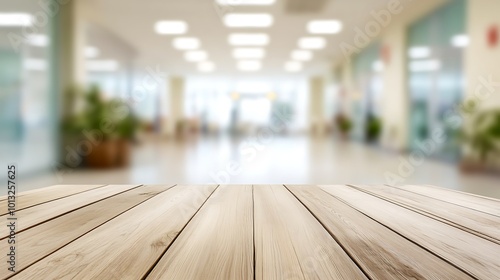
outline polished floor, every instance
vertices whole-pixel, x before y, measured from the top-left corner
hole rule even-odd
[[[37,176],[21,179],[20,189],[25,190],[57,184],[233,184],[279,184],[283,183],[300,184],[387,184],[394,185],[429,184],[496,198],[500,198],[500,177],[480,174],[465,175],[460,172],[455,165],[430,158],[425,158],[416,165],[409,164],[409,155],[395,153],[362,144],[336,140],[328,137],[282,136],[270,136],[257,138],[247,137],[234,138],[226,137],[196,138],[183,140],[168,140],[149,137],[134,148],[132,164],[130,168],[103,171],[91,170],[67,170],[63,172],[52,172]]]

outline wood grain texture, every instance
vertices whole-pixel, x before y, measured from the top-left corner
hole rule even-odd
[[[39,225],[17,234],[17,239],[21,241],[17,249],[17,254],[21,260],[16,267],[17,273],[42,258],[50,254],[108,221],[137,205],[170,188],[172,186],[142,186],[103,200]],[[0,267],[1,271],[7,271],[7,256],[3,255]],[[0,244],[3,252],[7,252],[9,244],[3,240]]]
[[[31,207],[16,212],[16,216],[18,220],[18,233],[26,229],[72,211],[78,208],[91,204],[95,202],[115,195],[132,189],[138,187],[138,185],[112,185],[102,188],[98,188],[70,196]],[[8,236],[7,227],[3,227],[0,236],[0,240]]]
[[[496,243],[500,245],[500,217],[495,216],[476,211],[460,206],[440,200],[399,189],[387,186],[360,186],[356,185],[351,187],[353,187],[387,200],[412,210],[436,219]]]
[[[255,279],[261,280],[284,279],[367,279],[363,273],[323,227],[305,207],[286,189],[282,186],[254,186],[255,267]]]
[[[408,191],[416,193],[434,198],[451,203],[493,215],[500,217],[500,200],[492,198],[471,194],[449,189],[440,188],[432,186],[427,186],[421,185],[417,186],[413,185],[409,185],[407,186],[398,186],[398,188]]]
[[[437,280],[452,279],[474,279],[448,263],[437,257],[351,207],[315,186],[287,186],[288,189],[312,212],[331,234],[349,253],[356,262],[371,279],[433,279]]]
[[[175,186],[126,212],[71,243],[43,259],[11,278],[12,279],[133,279],[141,279],[168,247],[172,241],[214,190],[216,186]]]
[[[36,205],[65,197],[98,188],[105,186],[103,185],[55,185],[50,187],[37,189],[25,192],[21,192],[16,195],[16,210],[18,211],[22,209]],[[0,216],[8,213],[6,196],[3,196],[0,200]]]
[[[208,279],[253,279],[253,217],[252,186],[236,186],[220,186],[200,210],[171,246],[146,279],[197,279],[201,280]]]
[[[360,211],[396,232],[402,235],[458,267],[474,277],[480,279],[497,279],[500,274],[500,245],[476,236],[454,227],[392,203],[381,199],[374,196],[347,186],[321,186],[325,191],[338,198]]]

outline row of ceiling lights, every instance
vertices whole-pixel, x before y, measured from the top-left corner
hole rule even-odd
[[[237,68],[242,71],[257,71],[261,69],[262,65],[261,60],[265,57],[266,53],[264,46],[268,45],[270,41],[269,35],[265,33],[231,33],[228,38],[228,43],[234,47],[232,54],[237,61]],[[215,70],[215,64],[208,59],[209,57],[206,51],[202,50],[200,40],[194,37],[175,37],[172,43],[174,48],[185,52],[184,56],[187,61],[198,63],[198,70],[204,72],[211,72]],[[300,38],[298,42],[298,49],[291,52],[291,60],[284,64],[285,70],[291,72],[297,72],[302,70],[302,63],[311,60],[313,56],[312,50],[322,49],[326,47],[326,39],[323,37],[316,36]],[[229,13],[224,16],[223,21],[228,28],[269,28],[274,22],[274,18],[271,14],[263,13],[253,13],[249,14],[239,13]],[[321,34],[335,34],[341,31],[342,25],[340,21],[334,20],[312,20],[307,26],[308,33],[316,35]],[[178,20],[164,20],[156,22],[155,29],[158,34],[165,35],[185,35],[188,31],[188,23]],[[274,4],[275,0],[215,0],[220,5],[243,6],[257,5],[265,6]]]

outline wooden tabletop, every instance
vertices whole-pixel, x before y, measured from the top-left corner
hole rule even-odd
[[[1,279],[19,279],[294,279],[500,279],[500,201],[494,199],[428,186],[361,186],[235,185],[228,186],[92,185],[60,185],[18,194],[16,201],[16,273],[8,271],[9,232],[6,226],[1,225]],[[4,223],[8,223],[8,201],[6,197],[0,197],[0,210]]]

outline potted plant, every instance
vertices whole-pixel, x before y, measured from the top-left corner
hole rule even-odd
[[[84,130],[81,132],[92,133],[98,135],[93,141],[89,141],[91,144],[91,148],[85,159],[85,162],[88,167],[95,168],[109,168],[115,166],[117,154],[116,135],[112,128],[116,126],[116,121],[113,112],[111,104],[102,98],[99,88],[93,85],[85,97],[85,105],[83,113],[84,125]]]
[[[117,166],[122,167],[128,165],[130,161],[131,145],[135,138],[137,129],[139,128],[140,124],[138,120],[130,110],[129,110],[125,117],[123,117],[118,121],[117,128],[117,134],[118,138],[117,143],[117,157],[116,162]],[[127,106],[126,104],[122,103],[123,105]]]
[[[335,121],[339,131],[340,131],[341,135],[343,139],[347,139],[351,130],[353,125],[351,120],[348,117],[341,113],[337,115]]]
[[[382,124],[380,118],[370,115],[367,120],[365,129],[366,129],[365,133],[366,137],[366,141],[370,143],[373,143],[378,141],[382,130]]]
[[[462,139],[468,151],[469,151],[468,158],[461,162],[461,170],[467,172],[474,171],[486,171],[494,169],[494,164],[498,164],[498,162],[492,162],[493,159],[498,159],[500,152],[500,109],[490,109],[477,112],[473,112],[470,124],[462,132]]]

